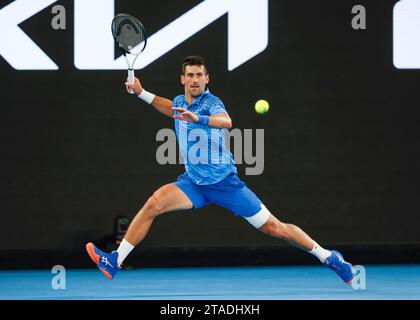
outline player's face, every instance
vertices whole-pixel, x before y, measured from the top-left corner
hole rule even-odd
[[[206,84],[208,84],[209,80],[209,76],[206,72],[204,66],[199,66],[195,65],[189,66],[187,65],[185,68],[185,74],[181,76],[181,83],[184,85],[186,94],[190,95],[190,96],[195,98],[201,94],[205,91]]]

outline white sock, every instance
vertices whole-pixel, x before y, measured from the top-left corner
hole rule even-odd
[[[323,248],[314,241],[314,246],[312,250],[308,252],[314,255],[323,263],[324,263],[327,258],[332,254],[330,251]]]
[[[122,263],[128,255],[134,248],[134,246],[124,239],[123,239],[120,245],[117,250],[118,254],[118,256],[117,263],[120,268]]]

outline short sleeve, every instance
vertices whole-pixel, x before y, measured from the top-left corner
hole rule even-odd
[[[209,105],[208,109],[209,115],[223,114],[227,114],[227,112],[223,103],[219,99],[215,99],[209,103]]]
[[[180,97],[178,96],[176,96],[172,101],[173,108],[174,107],[178,107],[180,101]]]

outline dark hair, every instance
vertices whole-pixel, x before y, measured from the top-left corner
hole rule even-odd
[[[199,56],[193,55],[187,57],[183,60],[182,69],[182,73],[184,76],[186,66],[204,66],[205,74],[208,74],[208,71],[204,58],[203,58]]]

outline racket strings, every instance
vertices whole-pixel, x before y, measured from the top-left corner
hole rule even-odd
[[[128,52],[132,51],[135,47],[147,39],[144,31],[140,24],[136,20],[126,16],[122,16],[117,19],[114,19],[112,26],[112,31],[115,39],[121,48]]]

